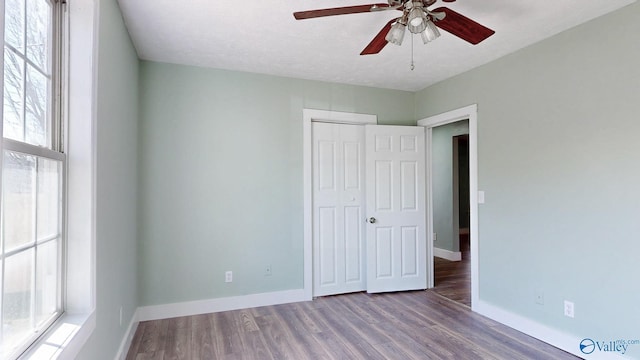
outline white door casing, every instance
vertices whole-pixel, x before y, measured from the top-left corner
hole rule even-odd
[[[471,309],[478,312],[479,296],[479,271],[478,202],[478,108],[477,103],[467,106],[423,119],[418,121],[418,126],[423,126],[426,130],[427,145],[426,150],[430,152],[432,128],[439,126],[444,125],[465,119],[469,121],[469,164],[470,210],[469,236],[470,242],[471,282]],[[431,201],[432,197],[431,164],[431,157],[428,153],[426,159],[428,172],[427,183],[427,211],[428,215],[427,219],[428,249],[428,269],[433,270],[433,219],[432,214],[433,205]],[[433,271],[429,276],[429,287],[434,287]]]
[[[312,124],[313,150],[313,226],[314,296],[321,296],[361,291],[366,289],[364,235],[364,126],[315,122]]]
[[[425,132],[423,127],[371,125],[366,125],[365,129],[366,139],[366,211],[367,223],[366,227],[367,257],[367,291],[371,293],[423,289],[427,288],[427,246],[425,200]]]

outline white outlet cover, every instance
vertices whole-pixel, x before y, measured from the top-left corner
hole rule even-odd
[[[569,301],[564,300],[564,315],[568,317],[574,318],[574,303]]]

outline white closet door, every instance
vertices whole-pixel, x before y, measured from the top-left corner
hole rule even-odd
[[[372,293],[381,292],[423,289],[427,288],[425,194],[425,136],[423,127],[366,125],[366,216],[368,221],[366,226],[367,246],[367,291]]]
[[[361,291],[366,290],[364,227],[364,126],[313,122],[312,127],[313,143],[313,226],[314,296],[320,296]]]

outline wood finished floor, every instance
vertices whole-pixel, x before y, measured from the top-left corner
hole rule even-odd
[[[510,359],[578,359],[569,354],[470,311],[467,307],[443,297],[432,291],[374,294],[359,293],[319,298],[313,301],[144,322],[140,322],[126,360],[157,359],[161,360],[178,359],[295,359]]]
[[[462,261],[450,261],[438,257],[434,257],[434,291],[443,296],[470,307],[471,305],[471,288],[470,255],[469,236],[465,234],[460,234],[460,248],[462,255]]]

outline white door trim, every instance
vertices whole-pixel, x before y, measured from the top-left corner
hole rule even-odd
[[[311,123],[315,121],[348,124],[357,124],[361,125],[370,124],[377,124],[377,115],[361,114],[344,112],[308,109],[303,109],[303,214],[303,251],[304,255],[303,259],[304,275],[303,284],[304,296],[307,301],[313,299],[313,270],[312,235],[313,227],[312,221],[313,217],[312,206],[312,131]]]
[[[471,260],[471,296],[472,310],[477,311],[479,296],[478,243],[478,158],[477,135],[477,104],[467,106],[417,121],[417,125],[426,127],[426,133],[427,189],[426,193],[427,199],[427,261],[430,272],[428,284],[430,288],[434,286],[433,273],[433,212],[432,189],[432,161],[431,157],[432,137],[432,128],[458,121],[468,119],[469,123],[469,170],[470,192],[470,227],[469,231]]]

